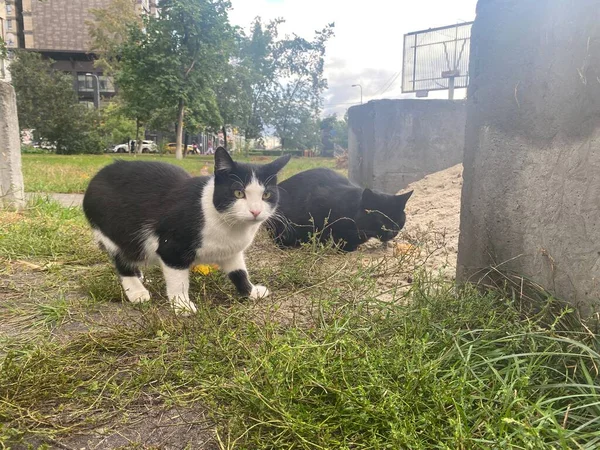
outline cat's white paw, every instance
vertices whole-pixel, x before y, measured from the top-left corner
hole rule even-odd
[[[197,309],[194,303],[187,298],[183,298],[179,296],[171,300],[172,306],[176,314],[180,316],[189,316],[196,313]]]
[[[134,276],[134,277],[121,277],[122,286],[127,297],[130,302],[136,304],[146,302],[150,300],[150,294],[144,286],[139,278]]]
[[[134,291],[130,290],[126,290],[125,292],[128,299],[131,303],[137,304],[146,302],[150,300],[150,294],[148,290],[144,289],[142,290],[138,290]]]
[[[270,293],[268,289],[264,286],[259,285],[254,285],[250,294],[250,298],[254,299],[258,299],[266,297],[270,295]]]

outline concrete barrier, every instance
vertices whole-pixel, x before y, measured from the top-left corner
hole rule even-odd
[[[600,0],[479,0],[471,41],[470,82],[468,95],[465,156],[457,275],[459,280],[480,280],[481,269],[491,265],[529,277],[559,297],[568,300],[589,313],[600,297]]]
[[[400,100],[378,100],[350,108],[349,113],[349,178],[357,184],[389,193],[395,193],[412,182],[422,179],[425,175],[451,167],[462,161],[464,145],[465,107],[464,101],[404,99]]]
[[[25,202],[22,171],[21,166],[20,138],[15,94],[11,85],[6,82],[0,80],[0,206],[4,207],[17,208],[23,207]]]

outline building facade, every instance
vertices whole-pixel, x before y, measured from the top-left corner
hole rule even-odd
[[[89,24],[95,19],[91,10],[107,8],[113,0],[53,0],[49,1],[29,0],[0,0],[6,2],[6,40],[9,48],[19,48],[37,52],[55,61],[54,68],[73,75],[75,89],[78,93],[80,101],[93,104],[95,87],[95,78],[92,74],[98,76],[100,96],[104,98],[110,98],[116,93],[111,79],[103,75],[94,65],[94,56],[91,52],[91,44],[89,34]],[[156,0],[131,0],[133,8],[141,14],[157,14]]]
[[[5,0],[0,0],[0,44],[6,46],[7,37],[6,36],[7,14],[7,10]],[[0,56],[0,80],[8,80],[9,74],[7,68],[8,62],[2,53]]]

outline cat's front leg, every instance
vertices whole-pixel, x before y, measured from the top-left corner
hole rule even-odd
[[[150,293],[144,286],[142,282],[142,275],[139,269],[136,265],[129,262],[119,253],[116,253],[114,257],[114,262],[122,284],[125,294],[130,302],[136,304],[145,302],[150,300]]]
[[[258,285],[253,285],[250,281],[244,259],[243,253],[240,252],[229,260],[221,262],[221,267],[223,271],[227,273],[229,278],[235,286],[239,294],[254,299],[267,297],[270,293],[268,289],[264,286]]]
[[[197,310],[195,305],[189,298],[189,268],[184,269],[171,267],[163,261],[161,259],[161,265],[164,277],[166,282],[167,294],[173,308],[177,314],[185,315],[194,314]]]

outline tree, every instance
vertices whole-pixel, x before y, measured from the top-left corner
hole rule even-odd
[[[220,75],[215,91],[218,108],[223,122],[221,128],[224,138],[224,145],[226,149],[228,145],[227,132],[228,126],[246,129],[248,124],[248,119],[252,110],[252,98],[251,73],[248,67],[244,62],[243,47],[243,43],[244,37],[240,30],[236,30],[237,34],[229,62],[223,66]]]
[[[136,148],[141,150],[140,139],[140,130],[150,122],[152,118],[158,115],[158,109],[168,109],[168,105],[164,107],[153,83],[154,78],[160,69],[153,64],[149,57],[148,49],[142,45],[145,39],[145,32],[140,28],[130,28],[128,38],[119,48],[120,59],[119,68],[115,75],[115,79],[123,105],[123,113],[135,121],[135,132]]]
[[[8,55],[8,49],[5,41],[1,35],[0,37],[0,59],[6,59],[6,58]]]
[[[108,104],[99,110],[98,125],[98,131],[102,139],[105,148],[126,142],[133,138],[138,131],[136,128],[136,122],[128,117],[123,104],[119,97],[115,97]]]
[[[316,134],[318,118],[322,107],[322,94],[328,83],[323,76],[324,66],[324,56],[328,39],[333,35],[334,24],[329,24],[322,30],[317,32],[312,42],[295,35],[292,39],[283,40],[277,51],[278,55],[276,59],[281,68],[280,80],[273,94],[271,101],[273,108],[273,125],[282,144],[282,152],[285,148],[286,141],[291,139],[297,131],[298,124],[306,121],[306,117],[312,115],[315,135],[312,141],[316,143],[318,139]]]
[[[347,110],[342,119],[338,119],[337,116],[335,121],[333,125],[333,139],[334,145],[338,145],[342,148],[346,150],[348,149],[348,115]]]
[[[230,4],[225,0],[162,0],[160,18],[146,17],[143,30],[131,29],[127,40],[120,48],[121,60],[117,83],[132,111],[139,120],[147,121],[155,110],[163,109],[165,113],[173,110],[174,104],[176,113],[172,122],[176,122],[176,157],[180,160],[183,156],[182,150],[183,130],[187,115],[209,122],[221,122],[214,91],[220,68],[228,61],[227,48],[231,33],[227,14]]]
[[[257,17],[252,24],[250,36],[246,37],[240,32],[239,36],[241,60],[239,67],[245,71],[244,87],[249,104],[249,114],[245,116],[245,120],[242,126],[245,131],[246,140],[260,138],[266,125],[270,123],[273,110],[271,103],[281,70],[278,58],[280,54],[278,50],[281,44],[278,39],[278,26],[285,21],[281,19],[274,20],[265,25],[261,22],[261,18]]]
[[[91,48],[96,56],[95,66],[101,68],[105,75],[111,75],[118,71],[119,67],[119,56],[120,49],[123,44],[128,38],[132,28],[141,29],[143,22],[141,17],[136,11],[137,0],[112,0],[108,7],[101,9],[92,9],[91,12],[93,19],[86,24],[89,29],[89,34],[91,42]]]
[[[320,121],[322,152],[324,156],[333,156],[336,145],[344,149],[348,149],[348,134],[347,113],[342,120],[338,119],[337,114],[333,114]]]
[[[79,104],[76,94],[73,88],[73,78],[69,75],[52,69],[53,60],[43,59],[40,54],[31,52],[18,52],[11,66],[12,81],[16,93],[19,121],[21,129],[34,129],[35,136],[56,146],[56,153],[96,153],[102,151],[101,141],[95,130],[95,119],[94,112],[88,112],[84,105]]]

